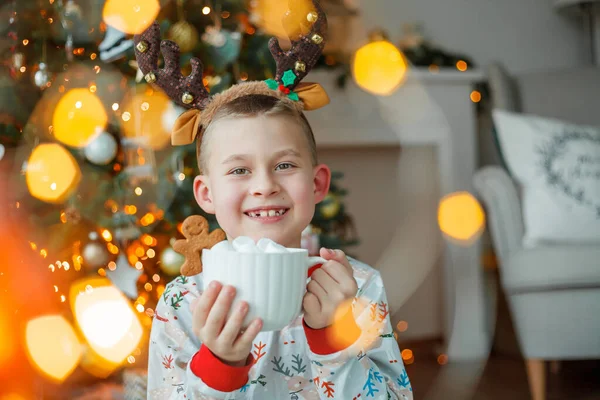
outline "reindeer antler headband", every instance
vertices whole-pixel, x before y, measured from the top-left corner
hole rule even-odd
[[[311,25],[308,34],[303,34],[297,39],[291,41],[292,45],[290,51],[283,51],[275,37],[269,40],[269,48],[276,62],[276,78],[262,81],[239,83],[221,93],[211,96],[203,85],[203,65],[197,57],[190,60],[192,71],[186,78],[181,74],[179,62],[180,53],[179,46],[174,42],[167,40],[160,40],[160,26],[155,22],[141,34],[134,36],[135,52],[139,67],[143,73],[146,81],[159,87],[175,102],[182,107],[189,109],[178,118],[172,133],[172,145],[180,145],[192,143],[199,132],[209,124],[219,107],[245,95],[254,94],[262,94],[276,97],[284,101],[292,103],[299,110],[311,110],[319,108],[329,103],[329,99],[323,88],[318,83],[300,83],[316,63],[323,50],[327,28],[327,20],[324,12],[317,0],[312,0],[313,9],[306,16],[306,23]],[[290,25],[293,21],[292,15],[301,8],[296,0],[289,0],[290,9],[283,19],[283,23],[288,33],[293,31]],[[158,68],[159,52],[163,52],[164,68]]]

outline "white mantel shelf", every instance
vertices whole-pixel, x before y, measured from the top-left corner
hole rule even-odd
[[[430,72],[426,69],[412,69],[403,84],[392,95],[384,97],[375,96],[360,89],[352,80],[348,80],[346,87],[342,89],[337,88],[335,83],[337,75],[331,72],[313,71],[305,80],[319,82],[327,91],[332,101],[326,108],[306,113],[313,128],[318,148],[343,148],[417,146],[428,145],[436,147],[438,157],[440,190],[442,196],[459,191],[472,191],[472,179],[477,167],[477,152],[476,107],[469,98],[475,83],[483,81],[485,77],[481,71],[448,71]],[[484,296],[483,273],[480,261],[480,243],[465,248],[446,241],[444,257],[444,307],[445,315],[444,334],[448,348],[447,353],[451,360],[486,359],[489,349],[491,335],[486,321]],[[392,254],[391,259],[396,263],[403,259],[402,254]],[[388,299],[392,302],[393,293],[388,293]]]
[[[343,89],[337,88],[335,81],[338,74],[331,72],[313,71],[305,80],[320,83],[331,97],[331,103],[325,108],[307,113],[308,118],[314,128],[319,148],[359,147],[366,146],[370,147],[429,144],[437,142],[447,129],[447,119],[432,97],[432,91],[460,90],[484,79],[484,74],[479,71],[471,71],[459,72],[455,70],[449,71],[430,72],[426,69],[414,69],[409,71],[404,83],[391,96],[376,96],[362,90],[350,78]],[[428,125],[423,125],[424,120],[428,121]],[[470,90],[466,95],[469,101]]]

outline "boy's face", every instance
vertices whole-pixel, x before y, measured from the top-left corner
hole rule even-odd
[[[255,240],[265,237],[287,247],[300,247],[301,232],[312,220],[316,203],[321,201],[328,192],[331,174],[329,168],[324,165],[312,166],[308,142],[300,126],[287,116],[264,116],[217,120],[210,133],[206,162],[208,174],[196,177],[194,184],[195,198],[205,212],[214,214],[230,241],[239,236],[248,236]]]

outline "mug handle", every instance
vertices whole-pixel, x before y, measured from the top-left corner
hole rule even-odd
[[[322,265],[323,264],[327,262],[328,261],[322,258],[323,257],[314,256],[312,257],[308,257],[307,265],[308,271],[308,277],[310,280],[310,277],[315,270],[319,269]],[[322,264],[317,266],[315,264]]]

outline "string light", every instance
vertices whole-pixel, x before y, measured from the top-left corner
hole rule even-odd
[[[202,8],[202,12],[204,15],[208,15],[211,11],[211,8],[207,6],[206,6]]]
[[[473,90],[470,95],[471,102],[478,103],[480,102],[482,97],[480,92],[476,90]]]
[[[457,60],[456,67],[457,69],[462,72],[466,71],[468,67],[467,63],[463,60],[459,60],[458,62]]]

